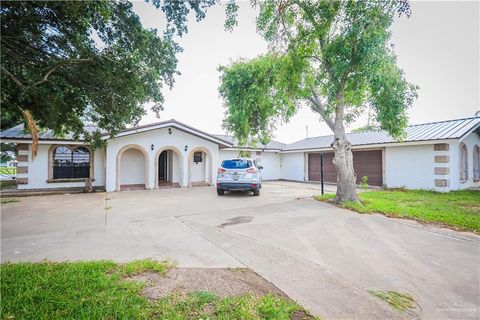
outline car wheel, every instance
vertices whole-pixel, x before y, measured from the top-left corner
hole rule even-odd
[[[253,192],[254,197],[255,196],[259,196],[260,194],[260,190],[258,189],[254,189]]]
[[[220,195],[224,195],[224,190],[220,189],[217,189],[217,195],[222,196]]]

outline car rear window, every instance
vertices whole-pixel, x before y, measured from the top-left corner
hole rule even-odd
[[[246,169],[252,166],[252,162],[250,160],[246,160],[237,159],[233,160],[224,160],[222,163],[222,167],[226,169]]]

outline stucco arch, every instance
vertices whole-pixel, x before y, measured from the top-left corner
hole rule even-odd
[[[171,150],[176,153],[179,159],[180,165],[180,186],[184,186],[184,166],[185,168],[184,158],[182,153],[177,147],[169,145],[170,146],[165,146],[161,148],[156,152],[155,157],[154,166],[155,166],[154,170],[154,174],[155,188],[159,187],[158,186],[158,163],[160,154],[164,151]]]
[[[208,159],[208,166],[207,168],[208,176],[205,177],[206,181],[209,185],[213,184],[213,160],[212,155],[209,149],[205,147],[196,147],[191,150],[188,157],[188,186],[191,187],[192,185],[192,178],[191,180],[192,172],[192,165],[193,161],[194,153],[200,151],[205,153],[207,158],[205,161]]]
[[[135,144],[130,144],[123,147],[118,151],[116,159],[116,191],[120,191],[121,189],[121,177],[120,179],[121,174],[122,156],[124,152],[130,149],[134,149],[138,150],[143,154],[145,162],[145,188],[148,189],[149,187],[149,166],[150,162],[148,153],[145,149],[145,148],[139,145]]]

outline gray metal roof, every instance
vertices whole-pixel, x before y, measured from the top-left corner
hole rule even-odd
[[[250,143],[245,146],[242,147],[244,148],[260,149],[273,150],[282,150],[288,145],[274,140],[272,140],[267,144],[265,145],[261,143],[257,143],[255,147]],[[214,135],[217,137],[221,139],[229,141],[233,145],[238,148],[238,142],[233,136],[227,135]]]
[[[32,138],[30,134],[24,130],[24,124],[20,124],[16,126],[5,130],[0,133],[0,139],[20,139],[31,140]],[[55,136],[53,130],[46,129],[39,132],[39,140],[69,140],[74,141],[73,134],[69,133],[63,136]],[[97,126],[86,124],[85,128],[88,132],[92,132],[96,130]],[[83,135],[77,140],[83,141]]]
[[[406,137],[402,142],[414,142],[436,140],[458,139],[475,128],[480,124],[480,117],[476,118],[473,117],[469,118],[459,119],[444,121],[413,125],[406,127]],[[393,143],[398,142],[385,131],[373,131],[375,132],[355,133],[347,134],[349,140],[353,146],[381,144]],[[333,141],[333,135],[329,135],[304,139],[287,145],[284,151],[314,149],[330,148],[330,145]]]
[[[467,118],[413,125],[407,127],[406,132],[407,136],[403,142],[411,142],[437,140],[458,139],[462,137],[467,133],[480,126],[480,117],[474,118],[475,117]],[[332,135],[304,139],[288,145],[274,140],[265,145],[259,143],[255,146],[258,149],[281,150],[286,151],[316,149],[329,148],[334,136]],[[354,146],[394,143],[398,142],[384,131],[375,131],[377,132],[353,133],[348,134],[348,138]],[[24,125],[22,124],[0,132],[0,139],[19,139],[30,140],[32,136],[24,131]],[[52,130],[43,130],[39,135],[40,140],[73,140],[73,134],[68,134],[62,137],[55,136]],[[237,146],[236,140],[232,136],[224,135],[209,135],[211,136]],[[92,125],[85,125],[86,129],[91,133],[97,128]],[[182,124],[173,120],[169,120],[172,122]],[[254,148],[250,144],[249,148]],[[83,138],[79,138],[80,142]]]
[[[173,119],[165,121],[157,122],[145,125],[129,128],[120,131],[118,134],[132,132],[133,135],[138,130],[147,129],[151,127],[154,128],[163,125],[170,125],[173,127],[180,129],[183,127],[204,135],[203,138],[213,142],[220,143],[221,147],[228,147],[232,146],[230,139],[226,139],[222,136],[216,136],[192,127]],[[31,135],[24,130],[24,124],[19,124],[19,125],[0,132],[0,139],[32,140]],[[46,129],[39,132],[39,140],[57,140],[74,141],[74,140],[73,134],[70,133],[63,136],[55,136],[53,130]],[[97,127],[87,123],[84,128],[89,132],[96,131]],[[105,136],[109,134],[101,129],[101,133]],[[81,134],[80,138],[75,141],[83,141],[84,138]]]

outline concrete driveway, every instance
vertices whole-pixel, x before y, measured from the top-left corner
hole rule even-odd
[[[424,319],[476,319],[480,317],[479,295],[480,237],[467,233],[461,233],[404,220],[387,218],[380,215],[361,215],[313,200],[311,196],[320,192],[317,185],[286,182],[267,182],[258,198],[242,192],[218,197],[212,187],[179,189],[33,197],[21,198],[19,202],[2,205],[1,218],[1,261],[18,261],[109,259],[120,261],[142,258],[171,259],[185,267],[249,267],[277,286],[312,312],[328,319],[354,318],[359,319],[413,318],[419,316]],[[411,315],[402,315],[368,293],[372,289],[406,292],[415,297],[419,306]]]

